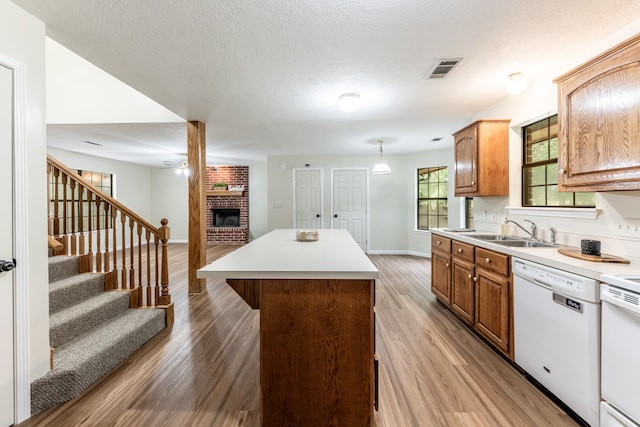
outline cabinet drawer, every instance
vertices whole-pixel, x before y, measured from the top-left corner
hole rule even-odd
[[[509,257],[510,256],[482,248],[476,247],[475,251],[476,259],[476,264],[477,266],[505,276],[509,276]]]
[[[474,256],[474,246],[454,240],[452,243],[452,255],[456,257],[461,258],[470,262],[474,262],[475,257]]]
[[[433,234],[432,237],[432,248],[435,249],[448,253],[451,253],[451,244],[452,240],[448,238]]]

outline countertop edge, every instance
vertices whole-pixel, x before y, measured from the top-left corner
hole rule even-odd
[[[605,274],[640,274],[640,260],[627,257],[631,262],[630,264],[610,263],[593,262],[581,260],[560,254],[557,250],[559,248],[569,248],[580,249],[576,247],[566,246],[560,246],[549,248],[517,248],[504,246],[484,240],[478,239],[455,232],[450,232],[439,229],[430,230],[433,234],[460,241],[497,252],[506,254],[516,258],[523,259],[559,269],[601,281],[600,275]],[[485,232],[479,231],[475,232],[481,234]]]

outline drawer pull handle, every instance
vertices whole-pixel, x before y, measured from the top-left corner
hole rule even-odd
[[[558,170],[558,173],[561,175],[565,174],[565,170],[561,168],[561,169]]]
[[[477,277],[473,277],[473,281],[476,282],[477,282]]]
[[[439,245],[441,244],[441,241],[436,241],[436,244]]]
[[[463,252],[462,248],[459,248],[458,251],[458,253],[462,253]]]
[[[449,263],[447,263],[446,262],[445,267],[449,267]]]
[[[471,273],[470,275],[469,273],[468,278],[471,279],[472,277]]]
[[[490,258],[485,258],[485,262],[488,263],[490,263],[491,259],[490,261]]]

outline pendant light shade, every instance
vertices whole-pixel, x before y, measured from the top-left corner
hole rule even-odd
[[[383,140],[378,140],[379,144],[380,162],[374,166],[373,170],[371,171],[372,175],[387,175],[392,173],[392,171],[390,167],[387,163],[383,161],[382,157],[383,151],[382,146]]]

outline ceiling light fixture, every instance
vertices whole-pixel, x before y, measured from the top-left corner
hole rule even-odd
[[[508,77],[509,78],[508,82],[507,87],[508,92],[512,94],[516,94],[520,93],[524,91],[527,85],[527,81],[524,73],[520,72],[510,74]]]
[[[383,153],[383,149],[382,147],[383,141],[384,140],[380,139],[378,141],[380,145],[379,147],[380,159],[380,163],[376,164],[373,169],[371,173],[373,174],[371,175],[387,175],[392,173],[392,171],[389,165],[383,161],[382,157]]]
[[[180,167],[175,170],[176,174],[179,175],[183,175],[188,177],[190,175],[190,171],[188,167],[187,166],[187,162],[182,162]]]
[[[356,93],[345,93],[339,97],[339,101],[338,104],[340,109],[345,112],[354,112],[359,108],[360,104],[360,96]]]

